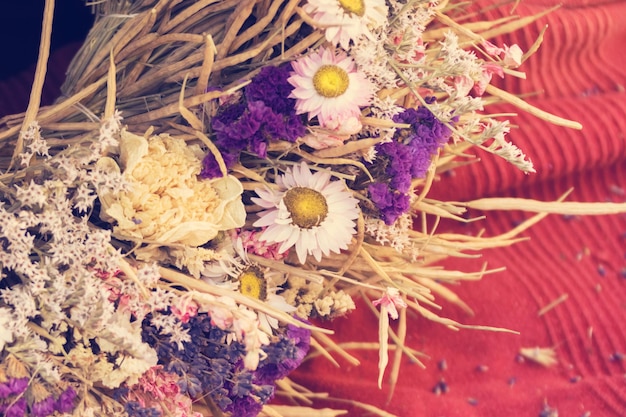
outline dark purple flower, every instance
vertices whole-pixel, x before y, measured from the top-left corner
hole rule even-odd
[[[368,189],[372,201],[380,213],[380,217],[389,225],[393,224],[397,218],[409,209],[409,198],[407,194],[410,189],[412,180],[425,177],[430,166],[432,157],[448,140],[452,131],[425,107],[420,106],[416,109],[412,108],[407,109],[393,117],[394,122],[410,125],[410,127],[397,130],[392,141],[376,145],[377,157],[370,170],[374,175],[376,182],[370,185]],[[434,103],[435,97],[428,97],[424,100],[429,104]]]
[[[377,158],[375,165],[382,164],[384,167],[383,178],[377,178],[383,181],[389,180],[390,187],[404,193],[408,192],[411,183],[414,164],[422,164],[424,161],[415,161],[416,154],[415,149],[396,141],[383,143],[376,146],[377,154]],[[431,158],[428,154],[427,158],[428,164]]]
[[[305,133],[305,128],[299,116],[292,114],[287,116],[276,113],[261,100],[247,102],[247,107],[240,112],[240,103],[230,105],[237,109],[228,109],[218,115],[213,119],[212,126],[215,136],[215,144],[222,154],[227,168],[231,167],[239,159],[239,155],[244,151],[248,151],[262,158],[266,158],[269,142],[276,140],[286,140],[292,142]],[[213,155],[209,152],[203,162],[203,169],[200,176],[204,178],[212,178],[222,176]],[[238,116],[234,120],[233,116]]]
[[[269,400],[273,398],[275,391],[275,386],[273,385],[269,385],[265,384],[267,385],[261,385],[256,387],[255,395],[256,395],[263,404],[266,404]]]
[[[226,107],[225,112],[219,112],[213,119],[211,125],[216,137],[216,144],[221,151],[241,151],[247,147],[249,138],[258,131],[262,124],[263,120],[263,116],[262,112],[251,112],[246,103],[244,108],[242,103],[237,103]],[[234,111],[230,107],[235,107]],[[237,118],[233,118],[236,114]]]
[[[27,402],[26,402],[26,398],[22,397],[3,411],[0,407],[0,412],[4,412],[3,417],[24,417],[26,413]],[[3,407],[7,407],[5,404]]]
[[[276,140],[286,140],[293,143],[298,137],[303,135],[305,130],[300,117],[293,114],[289,114],[285,115],[280,113],[276,113],[271,107],[262,101],[248,101],[248,108],[250,117],[260,123],[258,130],[265,141]]]
[[[295,113],[295,104],[296,100],[289,97],[294,87],[286,80],[290,77],[290,65],[283,65],[278,67],[266,66],[253,78],[251,82],[245,89],[245,97],[248,102],[261,101],[272,109],[277,114],[287,115]]]
[[[237,121],[243,114],[247,107],[246,101],[240,100],[235,102],[229,103],[219,108],[219,110],[212,120],[212,127],[215,128],[215,126],[227,126],[231,125]]]
[[[199,177],[206,178],[215,178],[222,177],[222,174],[216,159],[210,151],[203,159],[202,169]],[[238,158],[238,154],[228,153],[223,152],[221,155],[227,168],[233,166],[236,162]]]
[[[276,380],[281,379],[286,376],[299,366],[309,350],[310,344],[310,330],[289,324],[286,332],[279,342],[271,344],[264,349],[268,356],[260,364],[254,374],[254,382],[260,384],[274,384]]]
[[[70,413],[74,408],[74,400],[76,397],[76,392],[72,387],[68,387],[67,389],[63,391],[57,400],[55,404],[55,408],[57,412],[64,413]]]
[[[296,356],[294,359],[297,364],[292,368],[294,369],[299,366],[309,350],[310,346],[311,331],[305,328],[289,324],[287,327],[287,337],[292,340],[295,345],[296,349]]]
[[[381,219],[388,225],[392,225],[396,221],[399,216],[408,211],[409,207],[409,197],[407,194],[394,190],[390,189],[388,185],[384,183],[377,182],[372,184],[368,187],[369,197],[379,211]]]
[[[248,151],[264,159],[267,155],[267,151],[270,141],[285,140],[291,142],[304,135],[305,129],[302,118],[295,113],[295,99],[288,98],[293,88],[287,81],[289,74],[289,66],[281,67],[265,67],[260,72],[245,89],[243,99],[235,103],[228,104],[221,108],[212,120],[211,127],[215,135],[214,143],[223,155],[227,167],[231,167],[238,160],[241,152]],[[204,178],[212,178],[221,176],[214,157],[208,153],[203,164],[204,166],[200,176]]]
[[[55,401],[52,396],[48,396],[43,400],[33,403],[31,411],[33,416],[36,417],[46,417],[52,415],[55,411]]]
[[[8,397],[12,394],[11,393],[10,389],[7,383],[0,383],[0,399],[3,399]]]
[[[18,395],[24,392],[27,388],[29,379],[26,377],[22,378],[10,378],[7,382],[0,384],[0,399],[8,397],[14,395]]]
[[[255,417],[259,414],[262,409],[262,405],[250,396],[246,396],[235,399],[224,411],[231,412],[233,416],[242,417]]]
[[[394,136],[394,140],[402,142],[413,147],[422,148],[426,149],[431,155],[435,153],[439,147],[446,143],[451,134],[451,129],[442,122],[429,110],[426,107],[420,106],[416,109],[412,108],[407,109],[393,117],[394,122],[398,123],[409,124],[411,127],[407,129],[399,129]],[[429,105],[435,101],[435,97],[427,97],[425,100]]]

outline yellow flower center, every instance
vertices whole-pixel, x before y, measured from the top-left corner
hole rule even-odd
[[[365,5],[364,0],[338,0],[340,5],[345,11],[349,13],[353,13],[361,17],[365,14]]]
[[[328,206],[325,197],[319,192],[310,188],[300,187],[294,187],[287,191],[283,199],[287,208],[291,215],[292,222],[301,228],[309,229],[320,224],[326,217],[328,213]]]
[[[260,269],[254,266],[251,266],[239,275],[240,291],[243,295],[263,301],[265,301],[267,297],[267,283],[263,274]]]
[[[333,98],[342,95],[347,89],[349,85],[349,77],[347,72],[343,69],[335,65],[322,65],[316,72],[313,77],[313,85],[318,94],[327,98]]]

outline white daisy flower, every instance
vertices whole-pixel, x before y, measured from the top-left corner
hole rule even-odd
[[[292,313],[296,311],[295,307],[287,303],[283,297],[277,293],[279,286],[286,282],[287,277],[281,273],[264,268],[249,260],[241,238],[237,238],[233,243],[234,253],[224,253],[222,258],[206,267],[204,280],[213,285],[239,292],[244,295],[264,302],[276,309],[286,313]],[[279,323],[277,319],[262,312],[257,312],[259,323],[259,328],[268,334],[272,335],[272,329],[278,329]]]
[[[265,209],[259,213],[259,219],[254,223],[254,227],[267,227],[259,239],[274,243],[282,243],[278,251],[283,252],[294,246],[300,263],[304,264],[308,255],[313,255],[319,262],[323,253],[326,257],[331,252],[338,253],[343,249],[347,249],[355,230],[355,220],[359,215],[357,200],[352,195],[342,180],[331,181],[330,171],[320,171],[312,173],[306,163],[299,164],[275,180],[280,189],[273,191],[268,188],[255,190],[260,198],[253,198],[254,202]]]
[[[321,28],[325,28],[325,38],[335,46],[339,45],[344,49],[349,49],[350,41],[355,40],[364,35],[371,38],[371,30],[384,25],[387,21],[388,10],[384,0],[309,0],[303,8]]]
[[[336,53],[330,49],[321,48],[316,52],[292,62],[292,67],[294,71],[288,81],[295,88],[289,96],[296,99],[296,110],[298,114],[308,113],[309,120],[317,115],[320,125],[324,126],[332,120],[341,122],[352,117],[360,117],[361,113],[360,108],[370,104],[374,91],[374,86],[363,73],[357,71],[355,62],[343,52]]]

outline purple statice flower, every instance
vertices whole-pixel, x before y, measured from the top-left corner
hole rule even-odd
[[[391,189],[386,183],[378,182],[369,185],[368,190],[370,199],[379,210],[381,219],[388,225],[392,225],[396,221],[399,216],[408,211],[409,207],[409,197],[406,193],[402,193],[396,190]]]
[[[65,390],[64,390],[56,401],[55,406],[55,410],[61,413],[70,413],[74,408],[74,400],[76,397],[76,391],[71,387],[69,387]]]
[[[233,416],[242,417],[255,417],[259,414],[262,409],[262,404],[258,402],[253,398],[249,396],[245,396],[236,399],[227,407],[225,411],[232,413]]]
[[[8,396],[12,395],[11,391],[7,383],[0,383],[0,399],[4,399],[10,397]]]
[[[235,123],[244,113],[247,107],[246,102],[242,99],[232,102],[228,102],[228,105],[222,106],[212,120],[212,128],[222,129]]]
[[[260,127],[248,137],[248,149],[257,155],[263,158],[267,156],[267,146],[270,139],[281,139],[285,137],[285,133],[283,121],[283,117],[279,114],[274,113],[271,108],[261,101],[248,102],[248,109],[250,118],[258,122]]]
[[[210,152],[204,157],[202,165],[202,169],[200,173],[200,177],[205,178],[216,178],[222,176],[221,171],[217,162],[213,154]],[[222,152],[222,157],[227,168],[234,165],[237,161],[238,157],[238,153],[228,153]]]
[[[377,159],[376,163],[384,165],[384,178],[388,178],[390,187],[404,193],[408,192],[411,183],[415,153],[415,149],[399,142],[394,141],[380,144],[376,146],[377,154]]]
[[[278,67],[270,66],[266,66],[253,78],[251,82],[245,89],[245,97],[248,102],[260,101],[272,109],[277,114],[286,115],[295,114],[295,106],[296,100],[289,97],[294,87],[286,80],[290,77],[290,65],[283,65]]]
[[[411,127],[397,130],[391,142],[383,143],[376,146],[377,156],[370,170],[375,174],[376,180],[369,188],[370,198],[380,213],[380,217],[389,225],[393,224],[398,217],[409,209],[409,199],[408,194],[412,180],[425,177],[431,162],[432,157],[448,140],[452,131],[430,111],[426,107],[420,106],[416,109],[412,108],[407,109],[393,117],[393,122],[411,125]],[[434,103],[435,97],[428,97],[424,100],[429,104]]]
[[[34,403],[31,408],[31,412],[32,416],[37,417],[46,417],[52,415],[55,411],[55,400],[53,396],[49,396],[44,399],[40,401]]]
[[[393,121],[397,123],[402,123],[411,125],[410,129],[400,129],[394,138],[397,140],[401,136],[404,142],[408,144],[415,140],[419,141],[413,145],[419,145],[427,147],[434,153],[438,147],[446,143],[451,134],[451,130],[442,122],[427,108],[420,105],[417,109],[412,108],[406,109],[393,117]],[[427,97],[425,100],[427,104],[431,104],[436,101],[435,97]]]
[[[26,398],[22,397],[14,403],[8,404],[0,404],[0,414],[4,417],[24,417],[26,414],[27,403]]]
[[[267,156],[268,143],[272,140],[287,140],[292,142],[304,134],[304,127],[300,119],[294,115],[285,116],[276,113],[262,101],[247,102],[246,107],[236,119],[231,118],[239,112],[228,110],[215,116],[212,123],[212,127],[215,134],[215,144],[220,151],[228,169],[238,160],[241,153],[247,151],[263,158]],[[204,169],[201,173],[201,177],[210,178],[221,176],[213,155],[209,152],[203,162]],[[241,104],[230,105],[239,108]]]
[[[409,124],[412,127],[405,129],[399,129],[394,136],[394,141],[404,144],[412,150],[412,165],[410,170],[412,178],[423,178],[426,174],[431,158],[437,151],[442,146],[447,142],[451,134],[451,130],[432,113],[426,107],[420,106],[416,109],[412,108],[407,109],[393,117],[393,121],[397,123]],[[428,97],[424,100],[429,104],[434,102],[435,97]]]
[[[215,143],[222,152],[242,151],[248,147],[248,139],[260,129],[263,123],[263,116],[262,112],[251,112],[247,103],[241,102],[229,105],[224,110],[219,112],[213,119],[211,125],[216,137]]]
[[[408,145],[412,149],[411,153],[413,157],[411,167],[411,176],[413,179],[418,178],[424,178],[426,175],[431,163],[431,159],[433,155],[436,151],[433,153],[425,147],[414,146]]]
[[[23,378],[11,378],[6,382],[0,384],[0,399],[4,399],[10,396],[14,395],[18,395],[22,393],[27,389],[28,385],[29,378],[25,377]]]
[[[245,151],[250,152],[262,158],[266,157],[269,143],[273,140],[283,140],[294,142],[305,133],[305,127],[301,117],[296,114],[295,107],[295,100],[288,97],[293,88],[287,81],[289,70],[285,67],[266,67],[259,73],[245,89],[243,99],[238,102],[223,106],[212,120],[211,126],[215,136],[214,143],[222,154],[226,166],[230,167],[237,162],[241,153]],[[200,176],[204,178],[212,178],[222,176],[213,155],[209,153],[205,158]]]

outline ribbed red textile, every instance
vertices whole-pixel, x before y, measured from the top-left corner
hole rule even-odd
[[[621,354],[626,353],[626,215],[568,218],[553,214],[525,234],[530,240],[511,247],[484,251],[482,258],[474,260],[451,260],[445,263],[446,268],[468,271],[478,271],[484,261],[492,268],[506,267],[506,272],[486,276],[479,282],[465,282],[454,289],[475,312],[473,318],[445,302],[441,314],[464,323],[497,326],[519,331],[518,335],[469,330],[455,332],[417,316],[410,320],[408,344],[430,356],[425,371],[405,360],[393,399],[387,404],[388,387],[376,388],[378,352],[352,352],[363,364],[353,368],[339,358],[340,370],[319,357],[303,365],[293,377],[297,382],[333,397],[349,398],[376,405],[400,417],[547,416],[547,406],[558,411],[558,416],[626,417],[626,369]],[[545,24],[549,25],[542,48],[519,69],[527,73],[526,81],[508,77],[502,84],[507,91],[527,94],[541,92],[527,101],[554,114],[581,122],[585,126],[581,132],[554,126],[521,112],[512,122],[520,126],[508,135],[533,161],[538,173],[527,176],[492,155],[479,154],[483,162],[458,169],[435,184],[431,195],[443,199],[461,201],[490,196],[516,196],[552,201],[574,186],[569,201],[625,201],[626,175],[626,48],[626,1],[565,1],[562,8],[521,31],[499,39],[496,43],[519,44],[525,51]],[[348,318],[332,323],[338,341],[377,341],[377,321],[365,306]],[[489,236],[502,233],[529,215],[519,212],[471,212],[473,216],[486,213],[487,220],[466,225],[445,223],[442,227],[473,234],[484,228]],[[551,369],[515,360],[520,347],[555,347],[559,363]],[[522,1],[515,13],[531,15],[555,4],[551,1]],[[539,318],[537,311],[565,293],[569,299]],[[322,406],[346,407],[352,416],[372,415],[365,411],[336,403],[320,402]],[[437,395],[433,390],[442,378],[450,391]],[[507,9],[489,11],[489,18],[501,17]],[[500,106],[489,111],[516,111],[510,107]],[[442,359],[448,364],[444,371],[438,365]]]

